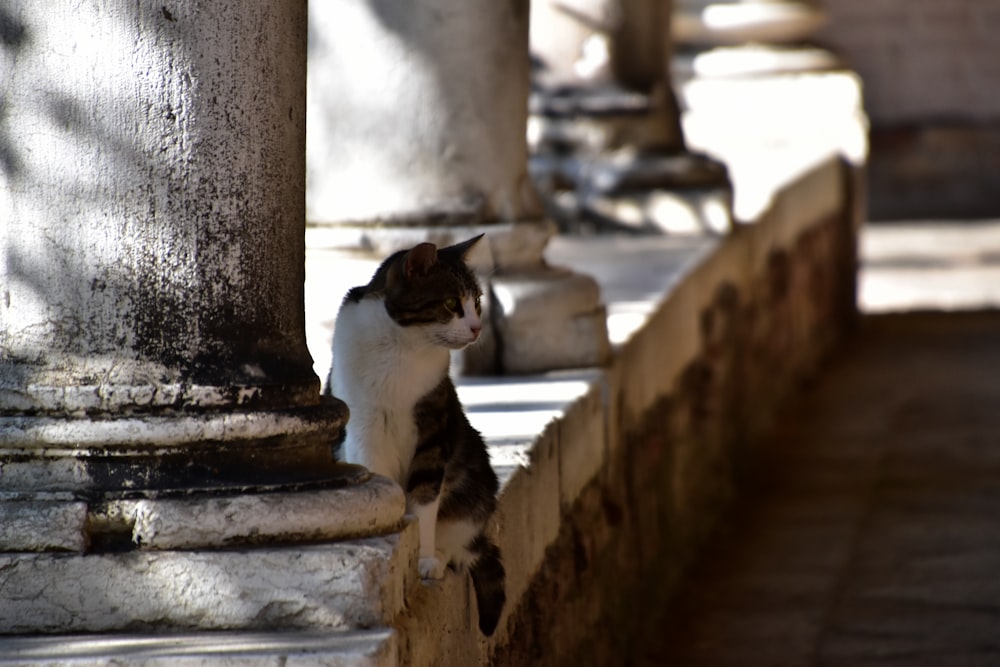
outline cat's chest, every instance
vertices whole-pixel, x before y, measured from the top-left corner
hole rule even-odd
[[[413,409],[418,402],[440,383],[446,370],[446,364],[441,364],[440,360],[412,354],[400,354],[394,349],[384,349],[379,352],[377,362],[364,364],[364,368],[359,368],[357,375],[359,386],[365,387],[356,400],[359,404],[359,408],[377,410],[405,415],[411,422]]]
[[[333,391],[349,405],[352,421],[358,429],[382,431],[384,436],[399,441],[400,446],[413,446],[417,431],[413,422],[413,409],[417,402],[437,386],[447,372],[449,355],[446,350],[424,343],[415,334],[396,324],[389,318],[380,302],[369,300],[345,306],[338,317],[334,339],[334,356]]]

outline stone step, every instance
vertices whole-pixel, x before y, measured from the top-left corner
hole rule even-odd
[[[395,632],[387,627],[368,630],[265,632],[203,632],[179,634],[132,634],[60,635],[0,638],[0,666],[75,667],[104,665],[154,667],[189,667],[224,664],[228,667],[269,667],[286,664],[301,667],[393,667],[398,663]]]
[[[339,464],[335,468],[309,470],[317,479],[301,479],[285,484],[260,481],[267,473],[255,474],[258,483],[219,482],[215,486],[141,493],[133,497],[111,497],[89,502],[68,491],[17,492],[5,487],[0,492],[0,552],[102,552],[141,549],[165,550],[230,548],[257,545],[325,542],[393,532],[402,524],[406,505],[402,489],[390,480],[373,476],[361,467]],[[5,459],[3,466],[5,475],[12,464]]]
[[[403,608],[406,590],[416,580],[417,534],[415,524],[409,522],[401,532],[390,535],[311,545],[191,551],[137,551],[107,554],[0,554],[0,634],[75,633],[135,631],[178,632],[194,630],[341,630],[389,625]]]

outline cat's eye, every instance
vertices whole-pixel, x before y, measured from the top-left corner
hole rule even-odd
[[[457,298],[453,297],[450,297],[445,299],[443,303],[446,308],[451,311],[456,311],[459,303]]]
[[[477,312],[477,313],[481,312],[481,296],[477,296],[475,300],[475,308]]]

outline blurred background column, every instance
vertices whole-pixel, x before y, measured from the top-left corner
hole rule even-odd
[[[323,246],[365,250],[380,256],[425,240],[445,245],[484,231],[487,239],[470,258],[488,279],[491,325],[480,343],[463,359],[466,372],[529,372],[601,364],[608,353],[605,318],[596,283],[588,277],[546,265],[542,255],[555,226],[544,218],[538,195],[528,175],[526,132],[529,75],[528,0],[422,0],[404,3],[374,0],[310,3],[309,85],[307,167],[307,212],[311,238]],[[330,299],[331,317],[340,302]]]
[[[532,170],[554,218],[569,230],[627,231],[641,233],[690,233],[719,232],[729,228],[729,187],[724,168],[719,163],[688,150],[681,126],[677,103],[671,83],[669,66],[672,56],[670,0],[541,0],[532,3],[531,49],[534,60],[534,78],[529,136],[533,153]]]
[[[824,3],[818,0],[674,0],[673,34],[677,49],[671,65],[687,144],[726,163],[734,185],[734,210],[737,221],[755,220],[770,205],[770,194],[792,174],[807,168],[825,155],[838,155],[859,168],[867,157],[867,120],[863,109],[861,82],[836,53],[817,44],[816,35],[827,19]]]

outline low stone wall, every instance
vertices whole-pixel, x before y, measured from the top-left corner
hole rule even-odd
[[[526,459],[503,487],[497,537],[509,569],[509,606],[496,636],[486,642],[474,632],[473,598],[463,576],[415,589],[407,616],[400,620],[400,664],[619,665],[637,656],[651,619],[655,619],[722,513],[735,497],[742,471],[754,461],[753,446],[789,393],[814,374],[854,319],[855,243],[858,219],[855,172],[842,162],[830,159],[776,193],[774,204],[758,223],[741,227],[718,243],[660,301],[643,326],[617,350],[611,365],[594,376],[589,389],[537,438]]]
[[[844,221],[832,218],[803,234],[790,251],[775,251],[762,272],[743,290],[728,282],[720,284],[712,303],[702,311],[702,351],[687,366],[673,391],[657,400],[636,422],[621,423],[623,446],[601,474],[581,492],[512,621],[509,643],[494,656],[494,664],[512,665],[577,664],[626,664],[643,645],[638,639],[655,630],[648,623],[656,618],[717,519],[733,498],[741,469],[752,456],[753,435],[764,429],[784,397],[812,373],[850,321],[836,305],[842,285],[833,280],[836,246],[843,241]]]

